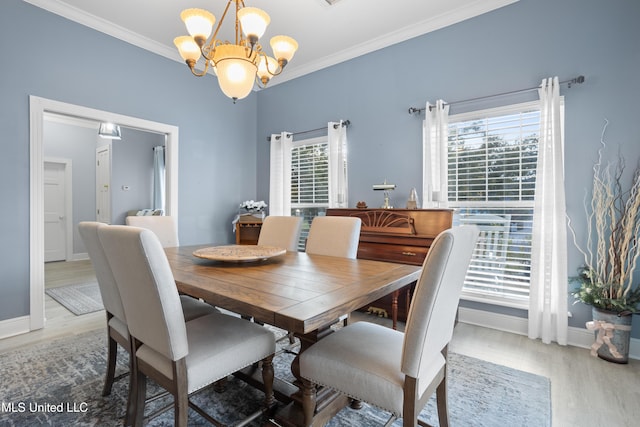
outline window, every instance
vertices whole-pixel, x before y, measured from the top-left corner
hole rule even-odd
[[[456,209],[456,220],[458,224],[477,224],[481,233],[467,275],[463,290],[463,298],[478,301],[527,309],[530,283],[531,243],[538,145],[540,130],[540,113],[538,101],[508,107],[450,116],[448,130],[448,206]]]
[[[311,222],[315,216],[323,215],[329,206],[329,146],[327,137],[321,137],[292,142],[291,153],[291,215],[304,217],[298,249],[302,251],[306,240]]]

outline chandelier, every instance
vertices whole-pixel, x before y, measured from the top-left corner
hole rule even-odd
[[[216,19],[214,15],[203,9],[185,9],[180,15],[187,28],[189,36],[175,37],[174,42],[180,54],[194,75],[200,77],[206,74],[211,66],[218,79],[219,85],[224,94],[234,100],[245,98],[251,91],[255,82],[264,88],[272,77],[280,74],[298,48],[298,44],[293,38],[282,35],[274,36],[270,41],[274,57],[267,56],[258,42],[270,22],[270,16],[261,9],[245,6],[243,0],[229,0],[211,39],[209,40]],[[235,3],[235,43],[219,40],[219,31],[232,3]],[[204,56],[204,66],[201,71],[196,70],[195,65]]]

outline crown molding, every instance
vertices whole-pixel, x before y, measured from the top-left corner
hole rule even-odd
[[[269,82],[270,87],[320,70],[410,39],[435,31],[508,5],[520,0],[478,0],[471,4],[427,19],[393,32],[385,34],[379,37],[308,63],[309,64],[298,66],[291,64],[287,67],[286,72]]]

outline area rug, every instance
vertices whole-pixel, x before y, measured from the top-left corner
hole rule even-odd
[[[37,425],[66,426],[118,426],[122,424],[128,387],[126,378],[115,382],[111,396],[101,397],[105,366],[105,334],[102,330],[31,346],[0,355],[0,425],[22,427]],[[547,378],[453,353],[449,357],[449,405],[451,426],[551,426],[550,382]],[[214,417],[230,424],[259,409],[263,394],[231,376],[226,389],[222,394],[210,389],[197,395],[194,400]],[[359,410],[345,408],[329,422],[329,427],[365,427],[382,426],[390,415],[367,405]],[[286,378],[291,376],[288,367],[293,356],[284,353],[275,360],[276,375]],[[150,421],[149,426],[173,426],[173,411],[169,410]],[[438,426],[434,398],[421,413],[421,419]],[[122,350],[118,357],[117,374],[127,372],[127,355]],[[189,426],[210,425],[193,411],[189,412]],[[169,396],[147,405],[147,413],[170,402]],[[159,388],[152,383],[148,387],[149,395],[159,393]],[[397,420],[392,426],[400,427],[403,421]],[[262,422],[254,421],[251,426],[260,426]]]
[[[90,313],[104,309],[101,296],[97,282],[76,284],[47,289],[45,292],[54,299],[74,314],[79,315]]]

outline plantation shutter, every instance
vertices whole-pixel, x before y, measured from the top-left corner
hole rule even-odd
[[[459,224],[476,224],[480,230],[480,235],[464,284],[463,295],[467,299],[523,308],[527,308],[530,284],[531,240],[540,118],[538,103],[531,103],[507,108],[450,117],[448,143],[448,193],[449,207],[456,208]]]
[[[308,225],[314,216],[325,211],[329,203],[329,159],[328,152],[329,148],[327,138],[314,138],[296,143],[295,141],[291,151],[291,201],[292,215],[304,216],[299,248],[303,251],[308,232]]]

